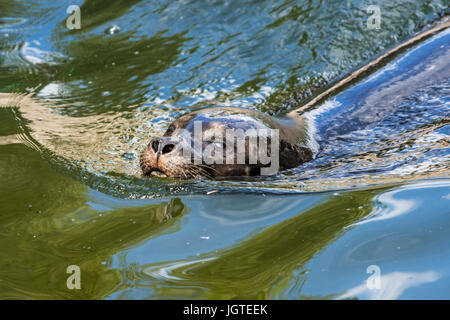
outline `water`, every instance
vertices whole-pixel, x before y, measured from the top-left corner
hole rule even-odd
[[[276,115],[302,104],[303,99],[373,57],[439,18],[448,8],[446,1],[379,1],[382,17],[380,30],[367,30],[366,1],[276,1],[158,1],[111,1],[106,4],[93,1],[34,1],[32,5],[16,1],[3,0],[0,9],[0,298],[85,298],[108,299],[211,298],[290,299],[315,298],[449,298],[448,256],[450,257],[447,231],[450,197],[448,131],[450,77],[408,91],[404,79],[403,97],[366,124],[354,120],[364,105],[363,89],[370,77],[326,102],[336,109],[316,115],[319,149],[316,159],[300,167],[271,177],[218,181],[183,181],[175,179],[147,179],[140,176],[137,156],[151,137],[162,133],[173,118],[201,106],[230,105],[250,108]],[[82,272],[82,290],[70,290],[66,288],[67,265],[79,265]],[[81,30],[66,29],[67,7],[74,4],[81,6]],[[367,267],[376,265],[381,273],[381,289],[369,290]],[[430,52],[445,53],[449,44],[447,35],[440,46]],[[388,69],[391,77],[400,75],[401,69]],[[352,129],[336,134],[335,127]]]

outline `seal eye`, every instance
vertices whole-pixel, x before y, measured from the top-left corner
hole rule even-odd
[[[174,131],[174,127],[172,126],[173,125],[169,126],[165,134],[165,136],[170,136],[172,135]]]
[[[225,147],[225,143],[224,143],[220,141],[210,141],[211,145],[212,143],[216,148],[220,148],[224,149]]]

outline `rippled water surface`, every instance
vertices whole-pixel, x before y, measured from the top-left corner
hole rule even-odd
[[[350,71],[440,19],[449,10],[447,1],[379,1],[382,17],[379,31],[366,28],[368,2],[362,1],[99,1],[0,1],[0,298],[34,298],[156,299],[167,298],[221,299],[388,298],[450,298],[449,283],[450,235],[450,195],[449,164],[450,67],[441,72],[439,80],[409,87],[407,79],[424,70],[417,61],[450,57],[450,32],[446,31],[414,48],[321,104],[306,115],[316,131],[317,155],[313,161],[275,176],[221,181],[142,178],[137,157],[149,139],[164,132],[170,122],[183,113],[205,106],[239,106],[279,116],[299,106]],[[398,94],[386,104],[366,107],[370,101],[382,101],[379,80],[399,79]],[[82,290],[68,290],[66,266],[76,264],[82,271]],[[66,29],[67,7],[75,4],[81,7],[81,30]],[[382,287],[371,291],[366,284],[369,266],[379,267]]]

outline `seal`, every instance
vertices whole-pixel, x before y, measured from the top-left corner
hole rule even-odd
[[[296,167],[303,163],[312,159],[313,154],[308,145],[306,125],[292,120],[279,120],[257,111],[234,107],[216,107],[197,110],[182,116],[171,123],[163,136],[152,140],[142,152],[140,158],[140,163],[143,174],[149,176],[190,178],[205,177],[215,179],[223,177],[240,176],[251,176],[274,173],[280,170]],[[278,164],[273,168],[274,162]],[[260,153],[264,149],[264,154]]]
[[[314,158],[313,146],[315,141],[311,134],[314,130],[308,128],[308,121],[304,115],[308,111],[333,95],[337,94],[345,88],[377,70],[398,55],[419,42],[449,27],[450,22],[446,17],[444,21],[398,45],[370,62],[339,80],[302,106],[288,113],[286,119],[276,119],[257,111],[231,107],[217,107],[197,110],[182,116],[170,124],[164,136],[152,140],[141,153],[140,164],[143,174],[149,176],[190,178],[205,177],[215,179],[223,177],[240,176],[251,176],[265,174],[272,174],[282,170],[296,167]],[[241,131],[244,135],[234,135],[230,141],[228,137],[228,131]],[[276,135],[265,135],[260,132],[276,132]],[[267,166],[269,162],[265,161],[268,156],[270,161],[269,171]],[[252,143],[257,140],[258,144]],[[262,143],[266,138],[266,143]]]

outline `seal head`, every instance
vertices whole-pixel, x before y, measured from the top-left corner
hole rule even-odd
[[[313,154],[307,147],[303,146],[305,130],[299,130],[298,123],[283,124],[272,118],[257,111],[231,107],[218,107],[198,110],[184,115],[172,122],[163,136],[150,141],[140,156],[140,165],[144,175],[149,176],[189,178],[199,178],[204,177],[213,179],[236,176],[252,176],[264,174],[274,174],[280,170],[296,167],[302,163],[311,160]]]

